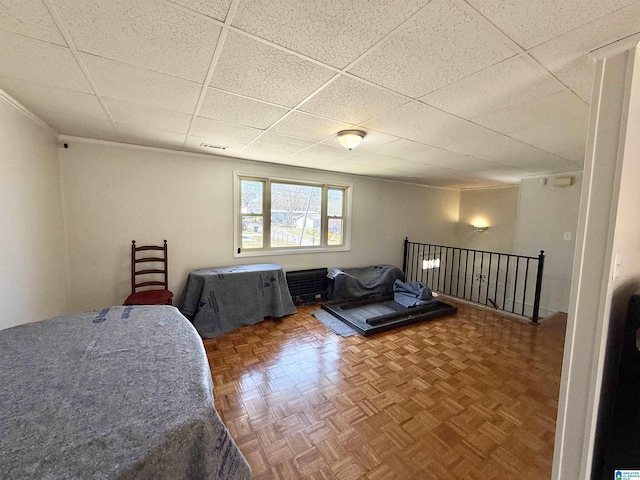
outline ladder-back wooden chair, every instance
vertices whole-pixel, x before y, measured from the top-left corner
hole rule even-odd
[[[125,301],[123,305],[171,305],[173,294],[168,288],[168,266],[167,243],[165,239],[163,246],[141,246],[137,247],[134,239],[131,248],[131,288],[132,292]],[[161,288],[148,288],[150,287],[163,287]]]

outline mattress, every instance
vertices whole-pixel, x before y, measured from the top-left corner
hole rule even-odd
[[[19,326],[0,331],[0,478],[39,479],[247,479],[251,477],[250,467],[233,441],[214,407],[211,375],[202,343],[196,331],[187,319],[172,306],[136,306],[132,307],[114,307],[79,313]]]

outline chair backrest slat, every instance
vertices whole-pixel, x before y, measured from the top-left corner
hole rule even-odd
[[[168,291],[168,264],[167,241],[165,240],[163,246],[137,246],[133,239],[131,249],[131,288],[132,294],[135,293],[137,288],[151,286],[162,286]],[[136,283],[136,277],[139,275],[163,275],[163,281],[152,280]],[[143,263],[160,263],[162,267],[150,268],[136,271],[136,265]],[[162,252],[162,256],[145,256],[139,257],[139,252],[142,252],[142,255],[149,251]]]

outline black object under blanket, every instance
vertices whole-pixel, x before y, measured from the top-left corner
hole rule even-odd
[[[425,305],[409,309],[393,301],[393,295],[384,295],[361,300],[342,302],[328,302],[322,305],[322,308],[347,324],[364,336],[368,336],[373,334],[426,320],[437,318],[455,313],[457,308],[448,304],[435,299]]]

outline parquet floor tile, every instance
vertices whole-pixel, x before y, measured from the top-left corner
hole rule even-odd
[[[367,337],[357,336],[342,338],[329,331],[309,314],[319,306],[301,307],[298,313],[280,320],[268,320],[204,342],[212,374],[216,406],[229,431],[252,467],[254,479],[365,479],[374,480],[411,479],[490,479],[517,478],[537,480],[550,478],[566,319],[559,315],[536,326],[483,309],[453,301],[458,307],[458,314]]]

